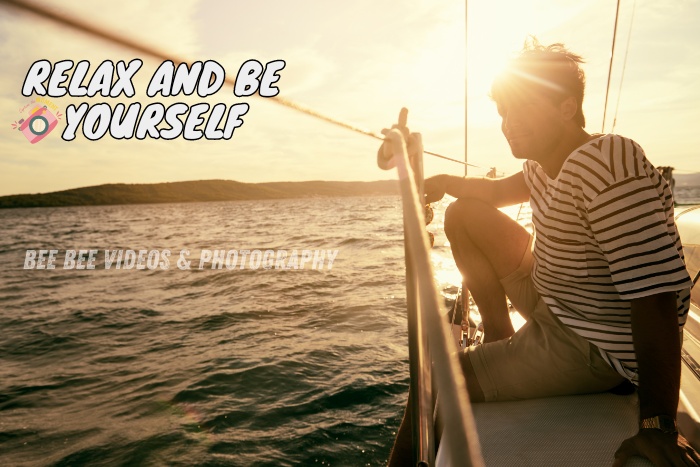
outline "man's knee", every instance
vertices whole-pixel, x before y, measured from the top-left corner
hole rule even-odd
[[[475,199],[465,198],[467,199],[459,199],[450,204],[446,210],[445,214],[444,229],[448,238],[452,237],[459,232],[463,232],[465,228],[472,226],[482,226],[480,220],[481,215],[488,210],[493,210],[493,207],[482,201]]]

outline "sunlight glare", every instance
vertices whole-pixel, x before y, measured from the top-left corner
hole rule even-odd
[[[494,79],[506,65],[508,60],[516,54],[530,34],[540,36],[559,25],[562,19],[561,15],[555,15],[552,10],[544,5],[537,6],[530,2],[526,3],[513,0],[506,2],[493,2],[481,1],[469,3],[469,31],[467,57],[468,77],[468,92],[470,115],[470,125],[483,126],[493,125],[499,118],[494,105],[489,96],[490,86]]]

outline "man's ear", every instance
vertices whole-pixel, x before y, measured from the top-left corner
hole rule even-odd
[[[560,107],[560,111],[562,116],[564,120],[573,120],[577,112],[578,108],[578,103],[575,97],[569,96],[561,102]]]

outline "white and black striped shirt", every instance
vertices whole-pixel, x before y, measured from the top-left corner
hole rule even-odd
[[[630,299],[676,290],[679,327],[684,325],[688,311],[691,282],[685,267],[681,242],[675,226],[672,194],[666,181],[646,158],[640,146],[632,140],[616,135],[605,135],[588,142],[574,151],[565,161],[557,177],[551,181],[538,163],[529,160],[524,163],[524,176],[531,193],[531,204],[536,235],[534,250],[535,262],[532,275],[535,286],[553,313],[565,324],[598,347],[604,359],[622,375],[637,383],[637,364],[632,340]]]

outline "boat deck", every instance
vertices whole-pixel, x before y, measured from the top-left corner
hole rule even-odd
[[[605,393],[508,402],[472,403],[482,453],[486,466],[516,465],[525,467],[562,466],[579,466],[583,467],[612,465],[615,452],[622,442],[636,433],[638,428],[638,402],[636,394],[622,395]],[[684,338],[684,363],[682,367],[681,391],[678,418],[680,431],[696,449],[700,450],[700,366],[700,342],[697,338],[700,327],[700,310],[693,304]],[[642,458],[635,458],[627,462],[626,467],[653,466],[651,462]],[[443,450],[441,445],[436,462],[439,467],[451,466],[442,456]]]
[[[572,396],[522,401],[473,404],[473,408],[483,456],[486,466],[501,466],[512,465],[537,467],[548,466],[608,466],[613,464],[614,453],[623,441],[636,433],[638,425],[637,394],[623,396],[606,393],[602,394]],[[627,463],[628,466],[653,466],[648,460],[639,458]]]

